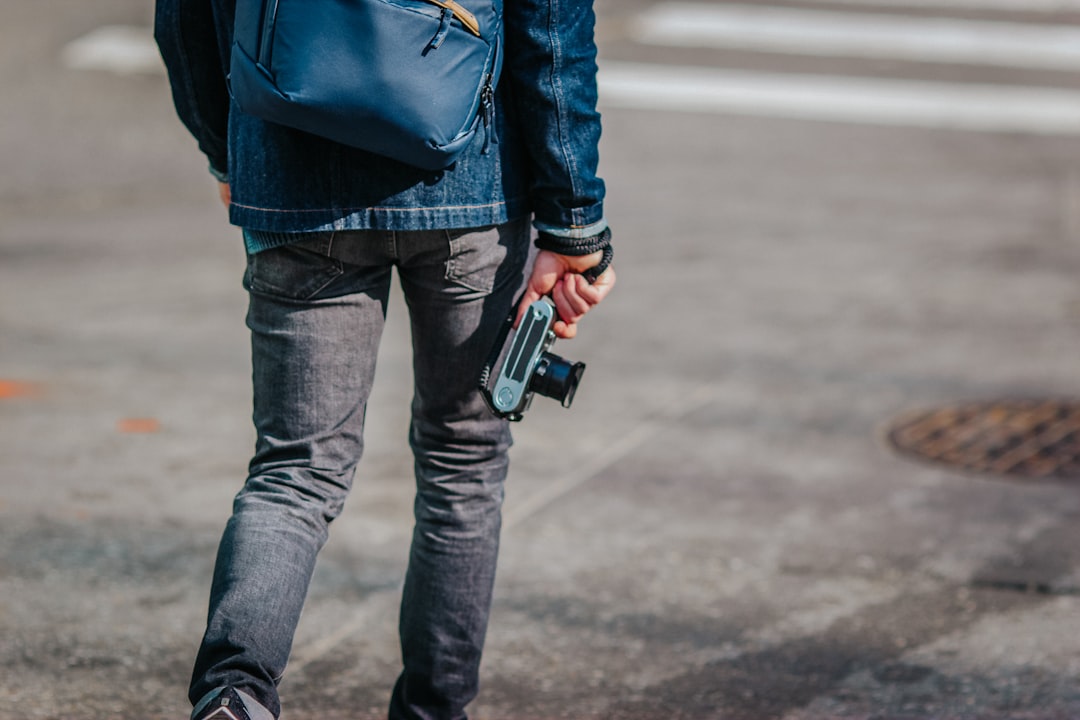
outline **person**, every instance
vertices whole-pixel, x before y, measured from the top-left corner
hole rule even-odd
[[[509,424],[487,409],[478,390],[478,377],[519,292],[519,315],[531,301],[549,295],[557,310],[556,336],[573,338],[583,316],[609,293],[615,283],[608,226],[603,213],[605,186],[597,174],[599,133],[593,0],[511,0],[504,5],[505,61],[496,93],[495,117],[449,169],[430,172],[258,119],[239,111],[228,95],[227,78],[235,0],[156,0],[154,33],[168,72],[175,108],[208,160],[234,225],[241,227],[247,256],[244,285],[248,293],[256,444],[247,479],[236,498],[221,540],[211,587],[208,621],[190,682],[191,717],[265,720],[281,714],[277,692],[318,553],[343,505],[363,448],[362,432],[394,267],[409,309],[413,348],[414,389],[409,439],[415,459],[415,521],[399,616],[402,670],[390,694],[390,719],[459,720],[478,691],[479,665],[492,597],[510,439]],[[530,270],[530,241],[538,247]]]

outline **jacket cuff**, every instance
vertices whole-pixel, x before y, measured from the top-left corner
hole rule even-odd
[[[227,171],[223,171],[215,167],[211,164],[209,167],[210,174],[214,176],[219,182],[227,184],[229,183],[229,177]]]
[[[535,219],[533,225],[538,231],[555,237],[577,239],[587,238],[598,235],[608,228],[607,220],[602,217],[599,221],[585,226],[562,226],[546,223]]]

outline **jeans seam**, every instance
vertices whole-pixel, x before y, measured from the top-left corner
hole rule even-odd
[[[449,230],[444,229],[442,232],[446,243],[447,253],[447,259],[444,271],[444,280],[451,282],[455,282],[455,244],[454,239]]]

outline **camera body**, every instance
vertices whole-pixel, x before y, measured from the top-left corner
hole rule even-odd
[[[542,298],[530,305],[514,335],[497,374],[492,381],[487,371],[481,381],[482,393],[489,407],[495,414],[513,421],[521,421],[523,412],[530,406],[534,393],[558,400],[566,408],[570,407],[585,369],[585,363],[568,361],[549,351],[556,338],[552,328],[557,317],[554,306]],[[504,334],[493,352],[501,354],[505,340]]]

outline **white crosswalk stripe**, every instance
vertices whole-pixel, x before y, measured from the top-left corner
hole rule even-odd
[[[1057,88],[755,72],[654,64],[617,63],[601,62],[601,104],[606,107],[735,114],[884,125],[1080,136],[1080,91]],[[1010,23],[759,6],[673,2],[650,7],[631,24],[631,39],[650,44],[717,47],[789,55],[824,55],[1021,68],[1080,69],[1080,28],[1064,25]],[[70,68],[121,73],[160,73],[163,69],[148,28],[104,26],[67,45],[61,60]],[[852,5],[1006,8],[1027,4],[1029,9],[1080,9],[1080,0],[839,0]]]
[[[1057,70],[1080,70],[1080,28],[1064,26],[836,12],[741,5],[706,5],[698,3],[666,3],[644,12],[633,25],[633,38],[639,42],[664,45],[726,48],[794,54],[954,63]]]
[[[689,48],[716,48],[795,57],[817,56],[846,61],[854,76],[829,76],[665,65],[604,62],[601,66],[601,99],[604,106],[676,111],[709,112],[884,125],[1080,136],[1080,91],[1065,88],[947,82],[858,76],[859,61],[868,59],[985,67],[984,74],[993,77],[995,69],[1074,71],[1080,68],[1080,28],[1064,24],[1007,22],[905,15],[736,4],[670,2],[651,6],[630,23],[630,39],[639,43]],[[936,8],[964,5],[1010,9],[1024,2],[1050,11],[1080,0],[889,0],[841,0],[849,4],[901,6],[913,3]]]
[[[96,70],[112,72],[118,74],[147,73],[161,73],[164,69],[150,29],[130,26],[102,26],[68,44],[62,52],[61,61],[69,68],[80,70]]]
[[[1080,0],[828,0],[833,5],[846,5],[876,8],[908,9],[998,11],[1036,13],[1055,13],[1080,11]],[[798,0],[808,4],[818,4],[821,0]]]
[[[605,106],[660,110],[711,112],[884,125],[1073,135],[1080,134],[1080,92],[1045,88],[975,85],[732,71],[698,67],[681,67],[610,62],[601,65],[601,96]]]

